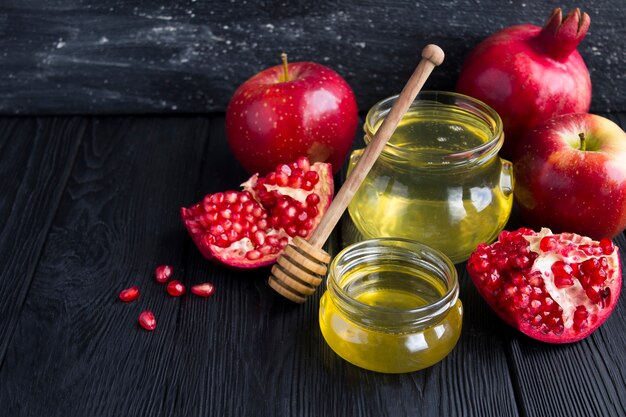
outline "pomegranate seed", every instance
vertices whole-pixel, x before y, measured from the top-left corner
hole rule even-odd
[[[166,289],[170,296],[177,297],[183,295],[185,292],[185,287],[180,281],[176,280],[172,280],[167,284]]]
[[[313,193],[311,194],[310,194],[306,197],[306,201],[307,205],[312,206],[316,206],[318,205],[320,201],[320,197],[317,194]]]
[[[166,282],[172,275],[173,273],[173,269],[171,266],[167,265],[161,265],[156,268],[155,273],[155,277],[157,282],[162,283]]]
[[[580,331],[584,330],[588,324],[587,318],[588,320],[588,312],[584,306],[578,306],[575,311],[573,318],[574,322],[573,325],[575,330]]]
[[[289,178],[287,174],[280,172],[282,173],[277,174],[276,177],[276,185],[283,187],[288,185],[288,182]]]
[[[290,176],[292,172],[291,168],[287,165],[285,164],[281,164],[283,165],[279,165],[276,170],[277,173],[283,173],[289,177]]]
[[[229,203],[233,203],[237,202],[238,198],[238,193],[234,191],[228,191],[224,193],[224,197],[225,201]]]
[[[124,302],[130,302],[135,300],[139,297],[140,293],[140,290],[138,286],[134,286],[123,290],[119,293],[119,298]]]
[[[562,288],[570,286],[574,283],[572,275],[573,269],[569,264],[562,261],[557,261],[550,267],[554,275],[554,283],[557,288]]]
[[[247,191],[244,191],[243,193],[242,191],[239,197],[239,201],[242,205],[250,202],[252,198],[251,194]]]
[[[247,260],[256,260],[260,258],[261,256],[261,252],[257,250],[250,250],[252,251],[248,251],[245,256]]]
[[[209,297],[213,295],[215,291],[214,285],[210,283],[205,283],[199,284],[191,287],[191,292],[196,295],[202,297]]]
[[[289,178],[288,185],[289,187],[296,188],[301,188],[301,187],[303,183],[303,179],[302,177],[292,176]]]
[[[212,203],[217,204],[219,204],[223,202],[224,200],[224,194],[220,192],[213,194],[211,199]]]
[[[151,311],[147,310],[142,312],[139,316],[139,324],[145,329],[149,331],[155,330],[156,326],[156,320],[154,315]]]
[[[309,171],[305,173],[304,178],[307,181],[311,182],[312,184],[316,184],[319,180],[319,176],[317,172],[313,171]]]
[[[614,246],[612,241],[608,238],[604,238],[599,241],[599,245],[601,249],[603,254],[608,255],[612,254],[614,250]]]
[[[267,183],[272,185],[276,185],[277,183],[277,176],[276,172],[270,172],[267,176]]]
[[[289,206],[286,210],[285,209],[284,216],[290,219],[293,219],[297,214],[297,208],[293,206]]]
[[[558,245],[558,241],[556,237],[554,236],[546,236],[541,239],[540,244],[540,249],[544,252],[548,252],[556,249]]]
[[[307,172],[310,170],[310,163],[308,159],[309,158],[302,156],[304,157],[299,157],[296,162],[298,169],[299,167],[302,171]]]

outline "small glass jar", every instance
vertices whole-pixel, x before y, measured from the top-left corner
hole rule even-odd
[[[341,357],[355,365],[369,370],[386,373],[400,373],[416,371],[433,365],[448,355],[457,343],[461,332],[463,311],[462,304],[458,297],[459,291],[456,269],[449,259],[440,252],[417,242],[403,239],[384,238],[364,241],[349,246],[339,253],[331,262],[326,281],[327,289],[320,301],[319,320],[321,331],[328,345]]]
[[[349,205],[349,213],[355,225],[364,238],[401,237],[418,241],[442,251],[455,263],[465,261],[479,243],[493,241],[506,224],[512,208],[513,194],[512,164],[496,155],[503,143],[502,121],[496,112],[485,104],[468,96],[447,92],[426,91],[419,94],[401,121],[398,127]],[[398,97],[394,96],[377,103],[367,114],[364,126],[366,144],[370,141]],[[364,150],[355,150],[350,157],[349,171],[355,166]]]

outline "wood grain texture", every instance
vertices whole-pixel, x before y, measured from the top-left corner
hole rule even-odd
[[[464,58],[481,40],[495,31],[514,24],[529,23],[542,26],[553,8],[564,4],[558,0],[535,1],[459,0],[441,3],[400,0],[380,1],[376,0],[260,1],[181,1],[131,2],[123,0],[4,0],[0,9],[0,114],[26,113],[30,114],[184,112],[223,111],[236,86],[260,70],[280,63],[280,52],[287,51],[292,61],[309,60],[326,64],[344,76],[355,91],[360,109],[366,110],[379,100],[399,91],[419,58],[419,51],[426,43],[437,43],[446,51],[447,60],[434,77],[432,88],[452,90]],[[593,111],[626,110],[626,76],[623,70],[626,54],[626,28],[623,24],[622,0],[598,0],[584,9],[592,16],[590,32],[579,48],[590,70],[594,90],[592,106]]]
[[[236,188],[248,175],[234,159],[225,140],[224,117],[169,117],[0,118],[0,259],[16,274],[0,271],[0,307],[11,305],[0,323],[12,322],[12,336],[0,339],[6,345],[4,359],[0,364],[0,416],[310,416],[548,416],[552,417],[623,416],[626,405],[626,312],[623,295],[611,318],[587,340],[568,346],[551,346],[525,338],[498,318],[474,290],[463,264],[457,265],[465,314],[462,336],[455,350],[439,364],[425,370],[403,375],[386,375],[365,371],[342,360],[327,346],[319,330],[318,307],[324,284],[303,306],[294,305],[273,292],[266,284],[268,269],[246,272],[227,269],[206,261],[190,241],[179,218],[179,206],[193,204],[207,193]],[[208,300],[191,295],[171,299],[153,279],[154,267],[162,262],[173,265],[176,277],[188,286],[207,281],[214,283],[216,294]],[[356,237],[346,217],[324,248],[333,255]],[[152,334],[137,327],[137,315],[148,307],[156,314],[157,328]],[[135,284],[143,289],[140,299],[128,305],[116,299],[120,290]],[[615,241],[622,247],[621,260],[626,262],[626,239],[623,234]],[[607,115],[624,126],[625,114]],[[21,281],[31,267],[31,285]],[[20,304],[13,297],[25,291]],[[19,209],[28,216],[13,218]]]
[[[60,120],[47,118],[1,118],[0,123],[0,266],[0,349],[0,365],[4,362],[7,347],[12,339],[14,330],[30,287],[34,272],[67,180],[86,125],[85,120],[73,118]]]
[[[0,373],[0,415],[23,416],[64,416],[161,415],[167,389],[166,366],[175,354],[173,341],[177,336],[177,319],[182,299],[167,297],[163,286],[154,281],[154,268],[161,263],[171,263],[177,277],[184,276],[184,259],[189,242],[179,217],[179,204],[193,194],[208,133],[207,118],[106,118],[90,119],[87,136],[80,149],[39,263],[34,259],[29,259],[37,268]],[[152,309],[159,327],[151,333],[141,330],[136,323],[142,309]],[[138,301],[127,305],[116,298],[119,291],[134,284],[141,286],[142,294]],[[76,133],[67,132],[63,140],[71,143]],[[54,137],[56,131],[50,130],[46,139]]]

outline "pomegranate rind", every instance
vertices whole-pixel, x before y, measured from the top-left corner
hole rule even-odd
[[[611,314],[619,298],[622,284],[621,266],[617,245],[610,254],[599,253],[593,254],[586,253],[581,247],[599,245],[595,240],[572,233],[553,234],[549,229],[544,228],[538,234],[528,229],[523,229],[523,237],[528,243],[528,250],[536,255],[531,267],[524,270],[525,277],[538,273],[544,277],[543,284],[545,290],[563,311],[562,316],[564,328],[562,333],[542,332],[524,317],[524,309],[513,310],[504,308],[498,292],[499,288],[504,288],[504,284],[486,283],[485,272],[479,264],[485,257],[481,255],[487,249],[503,243],[499,240],[491,245],[479,246],[468,261],[467,268],[470,276],[478,292],[496,314],[504,321],[534,339],[550,343],[572,343],[586,338],[601,326]],[[597,259],[606,258],[608,275],[602,287],[610,289],[610,298],[601,305],[594,303],[585,295],[585,291],[577,280],[570,286],[559,288],[555,285],[551,267],[556,261],[578,264],[593,258]],[[586,308],[588,315],[587,326],[583,329],[574,330],[573,319],[577,307],[582,305]],[[540,248],[540,241],[547,236],[554,236],[559,243],[558,248],[545,251]],[[505,278],[509,272],[500,271],[495,265],[488,273],[498,275],[505,283]],[[521,268],[515,272],[523,272]]]
[[[205,238],[206,232],[206,226],[202,225],[197,219],[198,214],[202,212],[202,201],[188,208],[182,207],[180,213],[184,224],[195,245],[206,259],[235,269],[246,270],[264,267],[274,264],[282,252],[282,249],[276,253],[262,254],[259,258],[252,260],[246,258],[246,253],[255,248],[254,244],[249,238],[245,237],[225,248],[217,245],[208,243]],[[286,187],[275,187],[281,194],[289,196],[302,203],[310,193],[315,193],[321,198],[317,206],[318,213],[313,222],[313,226],[305,238],[309,238],[330,206],[334,192],[334,184],[332,172],[332,167],[330,163],[315,163],[310,165],[310,170],[317,172],[319,179],[311,191],[296,190]],[[250,193],[254,200],[260,204],[254,188],[258,181],[260,175],[256,174],[241,185],[244,191]],[[277,229],[267,228],[267,236],[274,236],[279,239],[287,239],[289,244],[293,238],[282,229]]]

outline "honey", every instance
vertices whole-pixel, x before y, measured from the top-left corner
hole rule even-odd
[[[458,297],[456,271],[449,260],[442,254],[418,243],[399,239],[375,239],[349,246],[333,260],[327,280],[327,290],[320,302],[320,325],[323,336],[331,348],[345,360],[363,368],[384,373],[397,373],[414,371],[428,367],[442,360],[455,346],[460,335],[462,323],[462,304]]]
[[[419,241],[442,251],[455,263],[464,261],[480,242],[490,242],[495,239],[506,223],[511,211],[513,198],[512,168],[510,162],[498,158],[497,153],[503,142],[501,121],[496,113],[481,102],[453,93],[425,92],[420,94],[405,115],[388,143],[349,205],[349,213],[358,230],[365,238],[388,237],[402,237]],[[368,114],[365,126],[365,141],[369,141],[381,124],[394,98],[392,97],[376,105]],[[357,149],[351,156],[349,168],[353,168],[363,152]]]

